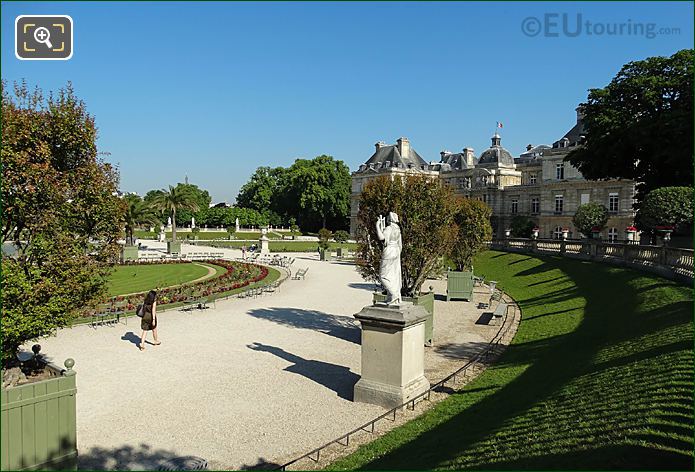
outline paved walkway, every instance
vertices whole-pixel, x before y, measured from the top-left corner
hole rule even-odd
[[[232,299],[218,302],[215,308],[190,312],[166,311],[159,317],[161,346],[148,345],[143,353],[136,348],[140,332],[138,319],[130,318],[128,324],[91,328],[85,325],[59,331],[58,336],[42,340],[43,352],[60,365],[67,356],[75,359],[78,385],[77,415],[80,467],[102,469],[155,469],[163,461],[177,456],[192,455],[207,459],[211,469],[237,469],[276,462],[299,455],[330,440],[384,412],[381,407],[351,402],[353,386],[360,376],[360,330],[352,315],[371,302],[373,285],[363,281],[350,263],[317,261],[317,254],[292,254],[296,259],[293,269],[309,267],[306,280],[285,280],[278,292],[254,299]],[[456,369],[492,337],[498,328],[476,323],[483,312],[474,306],[486,296],[481,291],[472,303],[460,301],[446,303],[441,296],[435,303],[435,347],[426,349],[426,376],[433,382]],[[428,281],[439,295],[445,291],[445,281]],[[241,251],[225,249],[227,255],[237,257]],[[191,245],[182,250],[200,251]]]

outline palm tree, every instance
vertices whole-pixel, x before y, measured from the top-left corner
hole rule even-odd
[[[169,190],[163,189],[153,198],[153,204],[157,209],[170,215],[172,220],[172,241],[176,241],[176,213],[177,209],[184,209],[194,211],[198,211],[199,207],[195,199],[196,197],[189,187],[183,186],[174,187],[170,185]]]
[[[154,225],[159,224],[158,219],[153,210],[147,203],[143,201],[136,195],[127,195],[125,198],[127,204],[125,216],[126,244],[133,245],[133,234],[136,226],[141,225]]]

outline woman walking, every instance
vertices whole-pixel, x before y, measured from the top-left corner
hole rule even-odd
[[[158,340],[157,331],[157,316],[156,312],[157,300],[156,302],[157,292],[152,289],[145,297],[143,304],[143,315],[141,321],[141,330],[142,328],[141,340],[138,346],[142,352],[145,348],[145,339],[147,331],[152,331],[154,340],[151,344],[158,345],[162,343]]]

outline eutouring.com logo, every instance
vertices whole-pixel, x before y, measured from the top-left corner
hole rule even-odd
[[[632,36],[652,39],[660,35],[680,35],[680,27],[660,27],[654,23],[635,22],[629,19],[623,22],[594,21],[584,18],[581,13],[574,14],[562,13],[547,13],[539,17],[527,17],[521,23],[521,30],[524,35],[531,37],[566,37],[595,36],[601,37],[610,36]]]

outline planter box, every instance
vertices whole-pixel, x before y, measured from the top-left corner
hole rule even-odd
[[[122,247],[121,252],[121,262],[132,261],[137,261],[139,256],[138,253],[138,246],[127,245]]]
[[[321,261],[325,261],[330,260],[330,252],[327,250],[322,250],[324,249],[320,250],[320,259]]]
[[[425,346],[432,346],[433,342],[434,295],[431,291],[430,293],[422,294],[416,297],[402,297],[403,302],[409,302],[424,307],[428,313],[428,316],[425,321]],[[383,302],[387,299],[387,294],[379,293],[378,292],[373,294],[373,302]]]
[[[174,253],[180,254],[181,252],[181,242],[177,240],[178,241],[167,241],[167,253],[171,254]]]
[[[341,258],[346,256],[347,255],[347,251],[346,249],[342,247],[338,247],[337,250],[337,257]]]
[[[464,299],[468,301],[472,300],[473,288],[473,273],[469,272],[447,271],[447,301],[454,299]]]
[[[50,364],[47,368],[56,372],[57,377],[33,383],[2,389],[0,393],[2,401],[1,412],[1,470],[77,470],[76,421],[76,374],[70,367],[66,370]],[[70,359],[65,364],[71,366],[75,363]]]

